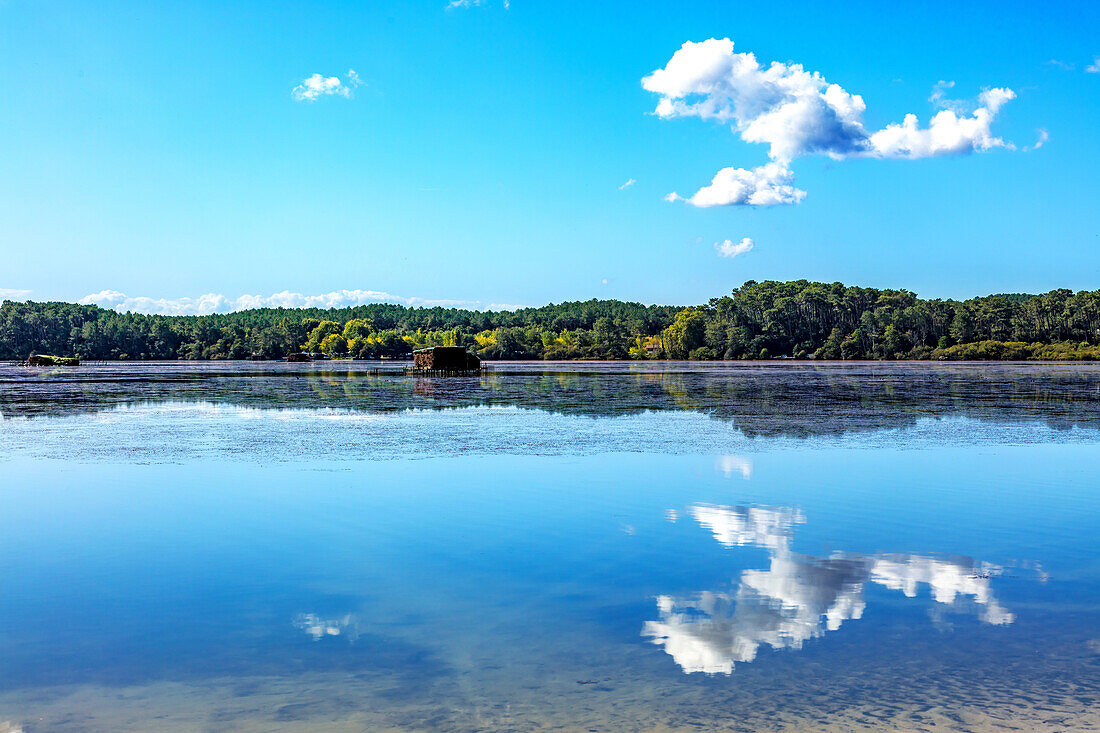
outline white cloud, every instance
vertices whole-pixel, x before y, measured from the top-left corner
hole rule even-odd
[[[794,174],[783,164],[774,162],[752,169],[724,168],[715,175],[711,184],[700,189],[690,197],[685,198],[673,191],[665,197],[665,201],[684,201],[689,204],[701,208],[719,206],[742,205],[767,206],[801,203],[807,193],[791,185]]]
[[[735,130],[747,141],[770,144],[770,157],[786,162],[801,155],[824,153],[838,158],[867,150],[867,137],[861,118],[865,106],[861,97],[850,94],[837,85],[827,83],[818,72],[808,72],[800,65],[774,62],[767,68],[761,67],[753,53],[734,53],[734,43],[728,38],[685,43],[663,67],[641,80],[644,89],[662,95],[654,112],[663,118],[692,116],[724,122],[733,121]]]
[[[292,97],[297,101],[314,101],[320,97],[333,95],[348,98],[352,97],[352,90],[363,84],[359,76],[353,69],[349,69],[346,76],[347,82],[342,81],[338,76],[324,77],[318,73],[314,73],[292,89]]]
[[[980,105],[970,115],[957,113],[960,103],[950,102],[952,108],[945,108],[933,116],[928,127],[921,128],[915,115],[906,115],[903,122],[892,124],[870,136],[873,154],[877,157],[908,158],[913,159],[988,150],[1001,147],[1012,149],[1012,145],[991,133],[991,124],[996,114],[1003,105],[1017,96],[1011,89],[994,88],[983,91],[979,96]]]
[[[1085,73],[1100,73],[1100,56],[1094,56],[1093,62],[1085,67]]]
[[[1054,66],[1063,70],[1070,71],[1074,70],[1076,68],[1076,64],[1072,62],[1065,62],[1058,59],[1051,59],[1044,63],[1048,65]]]
[[[956,83],[953,81],[945,81],[941,80],[934,85],[928,100],[936,109],[950,109],[959,113],[963,113],[967,110],[965,101],[951,99],[946,96],[947,90],[954,88]]]
[[[176,299],[151,298],[142,296],[132,297],[118,291],[104,290],[97,293],[88,295],[78,300],[79,305],[95,305],[123,312],[129,311],[167,315],[204,315],[217,312],[224,312],[235,309],[229,307],[229,300],[223,295],[210,293],[194,298],[187,297]]]
[[[458,307],[477,308],[481,306],[480,301],[404,297],[381,291],[355,289],[335,291],[321,294],[306,294],[284,291],[265,296],[247,294],[232,298],[216,293],[209,293],[194,298],[186,297],[173,299],[132,296],[113,290],[105,290],[80,298],[79,304],[92,304],[122,312],[133,312],[163,315],[205,315],[261,308],[340,308],[382,302],[388,302],[420,307]],[[491,303],[487,308],[493,310],[514,310],[523,306]]]
[[[1024,152],[1036,150],[1044,146],[1049,139],[1049,134],[1047,130],[1043,129],[1038,129],[1038,136],[1036,141],[1033,145],[1024,147]]]
[[[487,4],[486,0],[450,0],[444,8],[448,10],[462,8],[480,7]],[[502,6],[506,10],[510,9],[510,0],[503,0]]]
[[[946,91],[954,86],[954,82],[939,82],[929,100],[940,109],[922,129],[913,114],[874,133],[867,130],[862,116],[866,108],[863,98],[825,80],[819,72],[809,72],[800,64],[775,62],[763,67],[752,53],[735,53],[731,39],[712,39],[685,43],[664,66],[642,79],[642,87],[661,96],[654,111],[661,118],[693,117],[727,123],[744,141],[769,145],[768,154],[783,176],[784,194],[770,197],[773,186],[764,186],[761,204],[799,203],[805,194],[792,186],[788,164],[795,158],[811,155],[825,155],[837,160],[853,157],[892,158],[916,158],[984,151],[1000,147],[1013,147],[992,133],[991,125],[1001,107],[1017,95],[1008,88],[988,88],[972,103],[947,100]],[[715,177],[715,182],[687,200],[701,206],[749,204],[757,169],[726,168]]]
[[[26,299],[31,294],[32,290],[0,288],[0,303],[6,300],[17,301],[21,301]]]
[[[623,190],[635,184],[636,180],[633,178],[628,178],[623,184],[619,186],[619,190]]]
[[[754,242],[751,238],[745,237],[740,242],[736,243],[728,239],[721,242],[716,242],[714,246],[720,257],[731,258],[744,254],[752,250],[754,246]]]
[[[642,79],[643,88],[662,96],[654,112],[661,117],[696,117],[734,123],[734,128],[746,142],[768,143],[771,159],[784,162],[809,154],[825,154],[837,160],[853,156],[888,157],[919,157],[965,151],[964,140],[954,144],[913,146],[921,155],[899,146],[880,146],[866,129],[862,118],[866,106],[861,96],[851,94],[838,85],[829,83],[817,72],[808,72],[799,64],[772,63],[765,69],[752,53],[734,53],[734,43],[729,38],[685,43],[663,68]],[[1005,145],[989,133],[988,125],[1002,105],[1016,96],[1011,90],[995,88],[982,93],[973,119],[955,119],[960,135],[969,133],[969,150],[982,150]],[[944,105],[944,89],[952,87],[953,82],[940,82],[932,93],[933,102]],[[942,136],[949,120],[939,113],[932,120],[938,127],[937,139]],[[916,116],[908,115],[903,126],[915,126]]]

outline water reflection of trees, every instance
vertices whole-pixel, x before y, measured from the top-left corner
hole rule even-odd
[[[792,553],[789,545],[794,525],[805,520],[800,513],[786,508],[734,508],[699,505],[689,508],[694,520],[711,531],[723,547],[753,546],[767,549],[770,563],[766,570],[744,570],[731,592],[705,591],[688,596],[661,595],[657,600],[658,620],[646,621],[641,634],[662,647],[686,673],[731,674],[736,663],[752,662],[764,644],[774,649],[800,649],[806,641],[840,629],[845,622],[861,618],[865,608],[864,587],[870,582],[915,598],[922,586],[928,586],[935,602],[960,610],[972,609],[983,623],[1005,625],[1014,622],[1014,615],[999,604],[991,588],[991,580],[1001,569],[966,559],[895,554],[871,555],[837,552],[825,558]]]
[[[714,368],[631,369],[630,365],[573,368],[568,366],[512,369],[469,378],[418,378],[370,372],[359,367],[305,365],[301,369],[249,367],[202,368],[171,365],[141,365],[38,374],[18,368],[0,372],[0,412],[5,416],[48,416],[101,411],[140,401],[204,401],[262,408],[329,408],[373,413],[483,406],[510,406],[575,416],[614,417],[652,411],[694,411],[727,421],[747,435],[816,435],[911,426],[919,418],[961,416],[993,421],[1040,420],[1055,428],[1100,425],[1100,367],[1055,365],[767,365]]]

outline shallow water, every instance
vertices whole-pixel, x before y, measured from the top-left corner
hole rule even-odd
[[[479,379],[415,379],[346,365],[128,365],[47,372],[0,366],[0,722],[25,731],[132,730],[1084,730],[1100,728],[1100,557],[1096,549],[1100,475],[1100,368],[1076,365],[509,365]]]

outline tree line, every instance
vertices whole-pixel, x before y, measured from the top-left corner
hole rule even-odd
[[[407,358],[414,348],[433,345],[462,346],[487,359],[689,359],[694,360],[796,358],[845,359],[1100,359],[1100,291],[1055,290],[1041,295],[1001,294],[958,300],[922,299],[907,290],[888,290],[798,280],[790,282],[747,282],[727,295],[694,307],[662,306],[606,300],[572,302],[501,312],[484,312],[450,308],[420,308],[380,303],[340,309],[261,309],[203,316],[168,316],[121,313],[89,305],[5,301],[0,307],[0,359],[23,360],[33,353],[79,356],[84,359],[160,360],[281,359],[300,350],[336,358]]]

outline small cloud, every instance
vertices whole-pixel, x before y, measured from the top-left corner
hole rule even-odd
[[[1076,64],[1071,62],[1066,62],[1056,59],[1051,59],[1045,62],[1045,64],[1067,71],[1071,71],[1076,68]]]
[[[1085,67],[1085,73],[1100,73],[1100,56],[1094,56],[1092,63]]]
[[[929,102],[935,107],[939,109],[948,109],[958,114],[963,114],[968,113],[968,105],[964,102],[957,100],[949,99],[946,95],[947,90],[952,89],[955,85],[955,81],[946,81],[942,80],[935,84],[929,98]]]
[[[630,178],[617,188],[620,190],[623,190],[633,185],[637,182],[634,178]]]
[[[601,282],[603,285],[607,285],[609,281],[608,280],[607,278],[603,278],[601,281]]]
[[[1044,129],[1038,129],[1038,137],[1035,143],[1030,146],[1025,146],[1022,150],[1026,152],[1036,150],[1042,147],[1049,139],[1049,133]]]
[[[487,306],[486,310],[491,311],[515,311],[527,308],[530,306],[518,304],[492,303]]]
[[[26,299],[31,294],[32,290],[20,289],[14,289],[0,288],[0,303],[6,300],[17,301],[21,301]]]
[[[338,76],[324,77],[320,73],[315,73],[304,80],[292,90],[292,97],[297,101],[305,101],[312,102],[322,96],[340,96],[346,98],[351,98],[353,89],[363,84],[359,76],[353,69],[349,69],[346,76],[347,82],[342,81]]]
[[[736,243],[728,239],[722,242],[716,242],[714,246],[720,257],[727,258],[732,258],[746,253],[752,250],[754,246],[754,242],[751,238],[745,237],[740,242]]]
[[[793,174],[784,164],[774,162],[751,169],[727,167],[721,170],[715,175],[710,185],[705,186],[686,199],[675,192],[665,195],[664,200],[670,202],[681,201],[700,208],[741,205],[764,206],[798,204],[805,198],[806,192],[793,186]]]
[[[459,9],[463,9],[483,6],[489,4],[484,0],[450,0],[445,7],[446,10]],[[502,6],[507,11],[510,7],[510,0],[503,0]]]

